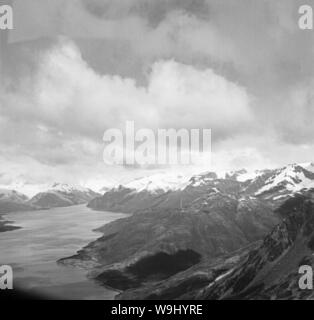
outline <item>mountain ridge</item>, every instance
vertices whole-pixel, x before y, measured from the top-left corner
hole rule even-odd
[[[64,207],[87,203],[91,200],[99,195],[99,194],[90,189],[79,186],[75,186],[67,184],[58,183],[54,183],[47,191],[41,192],[37,194],[28,201],[33,206],[41,208],[45,208]]]
[[[166,183],[167,174],[161,179],[160,174],[156,183],[154,183],[155,176],[147,177],[139,179],[125,185],[120,185],[106,191],[103,196],[94,199],[87,205],[91,208],[97,210],[131,213],[157,206],[161,206],[168,196],[181,194],[186,194],[188,190],[200,188],[206,188],[210,186],[213,190],[219,191],[214,184],[221,186],[228,183],[236,188],[238,193],[246,196],[259,197],[271,201],[275,201],[281,198],[286,199],[296,193],[304,189],[314,188],[314,173],[297,164],[293,164],[277,169],[270,169],[256,171],[252,174],[244,170],[226,173],[224,178],[219,177],[215,172],[208,172],[186,177],[178,176],[177,182],[172,175],[171,183]],[[160,185],[162,179],[165,182],[161,188]]]
[[[94,198],[100,195],[92,190],[84,187],[61,183],[54,183],[43,191],[36,194],[31,198],[28,197],[24,194],[17,191],[6,188],[0,188],[0,213],[6,213],[18,211],[24,211],[46,209],[57,207],[63,207],[87,203]]]

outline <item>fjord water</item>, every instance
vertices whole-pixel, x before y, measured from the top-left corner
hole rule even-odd
[[[0,265],[11,265],[14,273],[14,287],[19,288],[31,294],[38,294],[46,298],[69,299],[113,299],[117,292],[102,287],[86,277],[86,272],[80,269],[58,265],[57,260],[74,254],[84,246],[102,235],[92,230],[105,224],[126,216],[125,214],[93,211],[84,205],[65,208],[59,208],[48,210],[12,213],[5,215],[6,220],[13,221],[15,226],[21,227],[21,229],[9,232],[0,233]]]

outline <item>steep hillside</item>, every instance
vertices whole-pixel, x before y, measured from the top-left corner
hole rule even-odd
[[[313,299],[314,295],[312,290],[301,290],[298,283],[300,278],[299,268],[302,264],[314,267],[313,253],[314,249],[314,192],[306,192],[302,195],[297,195],[285,202],[276,212],[284,220],[269,233],[262,242],[258,242],[229,255],[221,257],[213,262],[208,260],[173,276],[164,281],[153,284],[148,284],[138,288],[133,288],[126,291],[119,296],[120,299],[204,299],[208,300],[223,299]]]
[[[285,272],[281,267],[290,266],[289,277],[294,277],[295,263],[300,263],[301,259],[308,259],[307,242],[311,243],[311,234],[299,241],[295,234],[303,234],[303,229],[312,227],[311,214],[312,207],[310,199],[313,192],[314,174],[299,165],[291,165],[280,169],[259,171],[248,179],[243,179],[244,171],[239,172],[222,179],[211,173],[202,174],[194,176],[184,185],[180,184],[170,189],[149,190],[148,188],[132,189],[121,187],[111,190],[94,202],[99,201],[99,209],[109,208],[123,212],[133,212],[132,216],[107,225],[99,230],[104,236],[85,247],[76,255],[60,262],[88,268],[91,277],[103,284],[122,290],[129,290],[120,297],[143,297],[149,288],[155,288],[159,298],[163,298],[162,286],[170,294],[174,294],[172,286],[187,285],[187,289],[179,294],[181,298],[185,296],[206,299],[214,299],[227,298],[235,296],[242,297],[243,291],[260,284],[256,279],[265,277],[268,268],[276,267],[281,273],[269,272],[269,285]],[[189,279],[198,279],[198,274],[202,274],[197,286],[193,287],[193,281],[183,284],[182,273]],[[261,247],[255,245],[276,227],[274,231],[267,237]],[[286,261],[285,254],[288,249],[292,257]],[[187,290],[190,285],[196,290],[193,294]],[[276,263],[282,257],[284,262]],[[224,282],[230,279],[230,284]]]
[[[237,185],[232,182],[220,181],[221,186],[215,185],[229,193],[214,190],[210,187],[199,186],[200,190],[196,192],[194,187],[185,189],[183,197],[174,192],[169,195],[158,208],[147,210],[109,224],[100,229],[104,236],[80,251],[75,256],[61,261],[62,263],[80,266],[91,270],[91,276],[104,284],[120,289],[124,289],[141,286],[143,282],[160,280],[165,279],[202,261],[212,260],[236,250],[264,237],[280,220],[269,207],[255,198],[237,198]],[[149,267],[157,263],[156,269]],[[174,209],[181,203],[181,209]]]

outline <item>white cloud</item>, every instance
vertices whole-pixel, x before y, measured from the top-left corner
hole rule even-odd
[[[6,94],[3,98],[4,102],[2,110],[2,114],[11,119],[43,125],[59,134],[67,134],[93,137],[93,139],[100,139],[105,129],[112,127],[122,128],[127,120],[134,120],[139,127],[158,128],[180,127],[193,128],[208,128],[221,132],[230,132],[252,121],[253,117],[250,107],[250,97],[245,89],[217,74],[211,69],[202,70],[172,60],[155,62],[152,66],[147,86],[138,86],[135,80],[118,76],[100,75],[90,68],[82,58],[78,49],[73,43],[63,40],[60,44],[46,54],[41,60],[37,74],[33,78],[28,80],[20,87],[20,91]],[[10,103],[10,108],[5,107]]]
[[[34,76],[24,79],[18,89],[5,91],[1,94],[2,102],[0,108],[2,125],[0,131],[4,137],[1,142],[3,146],[2,153],[9,151],[17,157],[27,156],[47,166],[66,167],[80,164],[86,168],[86,164],[99,163],[102,159],[102,135],[107,128],[124,128],[126,120],[134,120],[137,128],[211,128],[216,135],[231,133],[235,134],[239,128],[248,125],[253,119],[250,107],[250,97],[245,89],[217,74],[211,69],[200,70],[192,66],[179,63],[173,60],[164,60],[154,63],[148,76],[148,86],[139,86],[134,79],[98,74],[84,61],[78,48],[68,40],[63,39],[58,45],[44,54],[39,61],[38,69]]]
[[[193,67],[177,63],[174,61],[161,61],[153,65],[149,83],[148,91],[149,99],[155,104],[161,119],[161,124],[166,124],[166,126],[175,126],[202,128],[206,127],[213,129],[229,131],[235,128],[240,124],[246,124],[253,119],[250,107],[250,99],[245,89],[234,83],[218,75],[212,69],[199,70]]]
[[[63,43],[44,58],[36,78],[36,84],[33,90],[36,111],[42,120],[53,125],[61,130],[77,129],[81,133],[96,129],[103,130],[109,127],[120,127],[127,120],[134,120],[138,125],[152,127],[159,126],[175,127],[179,125],[185,127],[207,127],[219,130],[228,127],[232,129],[240,124],[244,124],[252,120],[249,96],[245,89],[218,75],[212,69],[199,70],[191,66],[172,61],[160,61],[153,64],[148,79],[147,87],[137,86],[135,80],[114,76],[100,75],[93,71],[83,60],[78,49],[73,44]]]

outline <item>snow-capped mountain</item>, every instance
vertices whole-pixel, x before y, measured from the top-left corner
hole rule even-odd
[[[172,173],[161,173],[141,178],[136,179],[123,185],[119,185],[106,191],[102,197],[95,198],[89,203],[89,207],[98,210],[121,212],[134,212],[140,210],[144,210],[148,208],[152,208],[157,205],[161,205],[161,202],[165,201],[168,194],[180,194],[189,186],[195,184],[202,184],[201,180],[206,179],[205,175],[196,176]]]
[[[62,183],[55,183],[50,186],[46,185],[38,186],[39,192],[28,201],[27,197],[21,192],[10,190],[6,188],[0,189],[0,198],[2,202],[8,200],[15,203],[26,203],[37,208],[45,208],[67,206],[84,203],[88,203],[93,209],[127,212],[137,211],[167,203],[172,209],[178,202],[180,207],[189,199],[194,201],[198,194],[214,193],[231,194],[235,196],[249,196],[263,198],[274,201],[283,200],[302,190],[314,188],[314,163],[303,163],[290,165],[279,169],[248,171],[244,169],[222,173],[208,172],[197,174],[160,173],[134,180],[125,184],[103,189],[104,197],[89,189],[81,186]]]
[[[174,174],[167,174],[161,173],[150,176],[146,177],[137,179],[128,183],[124,185],[125,188],[135,190],[136,192],[140,192],[145,191],[153,193],[164,192],[179,190],[183,190],[189,183],[191,176],[186,176],[179,174],[178,175]]]
[[[28,205],[27,200],[28,202],[28,197],[21,193],[17,192],[18,191],[2,188],[0,190],[0,213],[6,213],[16,211],[21,211],[30,210],[32,209],[30,205]]]
[[[90,202],[89,206],[95,209],[112,211],[127,212],[132,212],[147,209],[158,206],[164,208],[173,208],[177,206],[182,207],[182,203],[190,201],[197,201],[201,199],[201,195],[207,195],[213,192],[230,195],[234,197],[257,197],[272,201],[283,200],[297,192],[306,189],[314,188],[314,172],[307,170],[313,168],[314,166],[309,164],[298,165],[296,164],[277,169],[272,169],[258,170],[250,172],[243,170],[227,172],[223,175],[218,175],[214,172],[206,172],[191,176],[185,175],[168,174],[164,173],[150,176],[135,180],[124,185],[120,185],[106,191],[103,197],[99,197]]]
[[[0,191],[0,199],[3,200],[7,200],[19,202],[24,202],[28,200],[27,196],[14,190],[4,189],[1,188]]]
[[[49,189],[48,191],[55,192],[69,193],[78,192],[83,192],[87,193],[89,192],[93,192],[91,189],[87,188],[77,185],[72,185],[64,183],[54,183]]]
[[[299,166],[300,166],[307,170],[307,171],[314,172],[314,162],[309,162],[305,163],[300,163]]]
[[[217,174],[213,172],[207,172],[209,173],[205,173],[197,175],[196,175],[190,178],[189,182],[185,187],[188,185],[193,187],[197,187],[205,185],[214,180],[218,178]]]
[[[280,169],[274,170],[272,175],[265,180],[264,184],[256,193],[256,195],[260,195],[267,194],[275,192],[284,194],[288,193],[293,194],[302,190],[314,188],[314,173],[297,164],[293,164]]]
[[[96,198],[88,204],[90,207],[97,210],[121,212],[127,213],[154,209],[152,208],[168,209],[185,208],[183,207],[191,206],[203,201],[204,198],[214,193],[223,195],[226,194],[233,197],[240,196],[240,192],[247,185],[234,179],[227,179],[220,177],[214,172],[207,172],[191,176],[183,175],[172,175],[162,174],[150,176],[142,179],[138,179],[130,183],[112,189],[108,191],[101,197]]]
[[[238,171],[227,173],[225,178],[228,179],[233,179],[240,182],[245,182],[250,180],[251,181],[263,175],[267,170],[258,170],[252,171],[250,172],[244,169]]]
[[[55,183],[46,190],[48,191],[41,192],[34,196],[29,202],[34,206],[41,208],[63,207],[70,206],[80,204],[87,203],[99,195],[99,194],[90,189],[79,186],[72,185],[60,183]]]
[[[313,204],[306,208],[307,198],[314,200],[314,173],[299,165],[289,165],[278,169],[256,171],[251,174],[243,170],[230,173],[223,178],[211,172],[195,175],[181,185],[177,181],[169,188],[155,188],[154,177],[148,177],[120,187],[112,189],[89,203],[90,207],[99,210],[134,213],[128,217],[107,225],[99,229],[104,235],[61,263],[84,266],[91,269],[90,274],[103,284],[126,292],[126,299],[147,292],[147,297],[156,298],[160,293],[162,298],[182,292],[177,287],[187,288],[187,295],[177,298],[188,298],[192,292],[206,299],[219,296],[220,292],[229,294],[230,288],[236,289],[232,294],[243,294],[242,289],[248,285],[248,293],[253,294],[263,289],[264,282],[254,290],[255,272],[263,279],[264,275],[269,288],[279,279],[287,270],[289,277],[282,282],[285,286],[279,288],[278,292],[295,296],[286,287],[303,257],[312,256],[313,246]],[[160,261],[160,257],[166,257],[164,272],[152,270],[149,274],[136,271],[145,268],[148,260],[152,265]],[[221,263],[218,272],[209,271],[210,262],[216,267]],[[178,254],[185,263],[179,263]],[[186,283],[186,275],[192,275]],[[296,258],[291,255],[286,255],[290,250]],[[161,284],[157,291],[152,290]],[[204,277],[200,285],[200,276]],[[231,280],[225,283],[224,278]],[[264,243],[259,242],[266,237]],[[116,277],[112,281],[112,273]],[[201,292],[194,288],[202,288]],[[167,180],[167,176],[160,181]],[[170,264],[172,268],[168,274]],[[231,257],[225,261],[225,257]],[[312,251],[308,250],[309,245]]]
[[[264,290],[264,286],[268,285],[266,295],[278,294],[278,298],[283,294],[293,297],[295,293],[287,289],[292,280],[299,279],[294,275],[303,258],[311,257],[314,249],[313,216],[313,207],[314,191],[314,172],[308,170],[311,166],[294,164],[282,168],[249,172],[244,170],[229,173],[222,177],[210,172],[195,175],[181,184],[179,179],[170,184],[160,186],[155,181],[167,181],[167,176],[157,179],[153,176],[138,180],[123,186],[111,189],[102,196],[90,202],[89,206],[95,209],[129,213],[134,214],[98,229],[104,235],[61,263],[84,266],[91,269],[90,275],[103,284],[124,291],[122,298],[146,297],[150,299],[159,298],[190,298],[192,293],[197,298],[213,299],[231,294],[240,295],[246,293],[251,296]],[[160,256],[165,258],[165,269],[149,273],[136,271],[145,269],[148,260],[153,265],[160,260]],[[175,296],[183,292],[178,287],[185,288],[187,295]],[[280,280],[283,286],[273,286]],[[185,263],[179,263],[178,254]],[[292,283],[297,289],[297,282]],[[167,273],[169,268],[171,264],[171,272]],[[261,284],[255,280],[262,279]],[[241,292],[247,287],[247,292]]]

